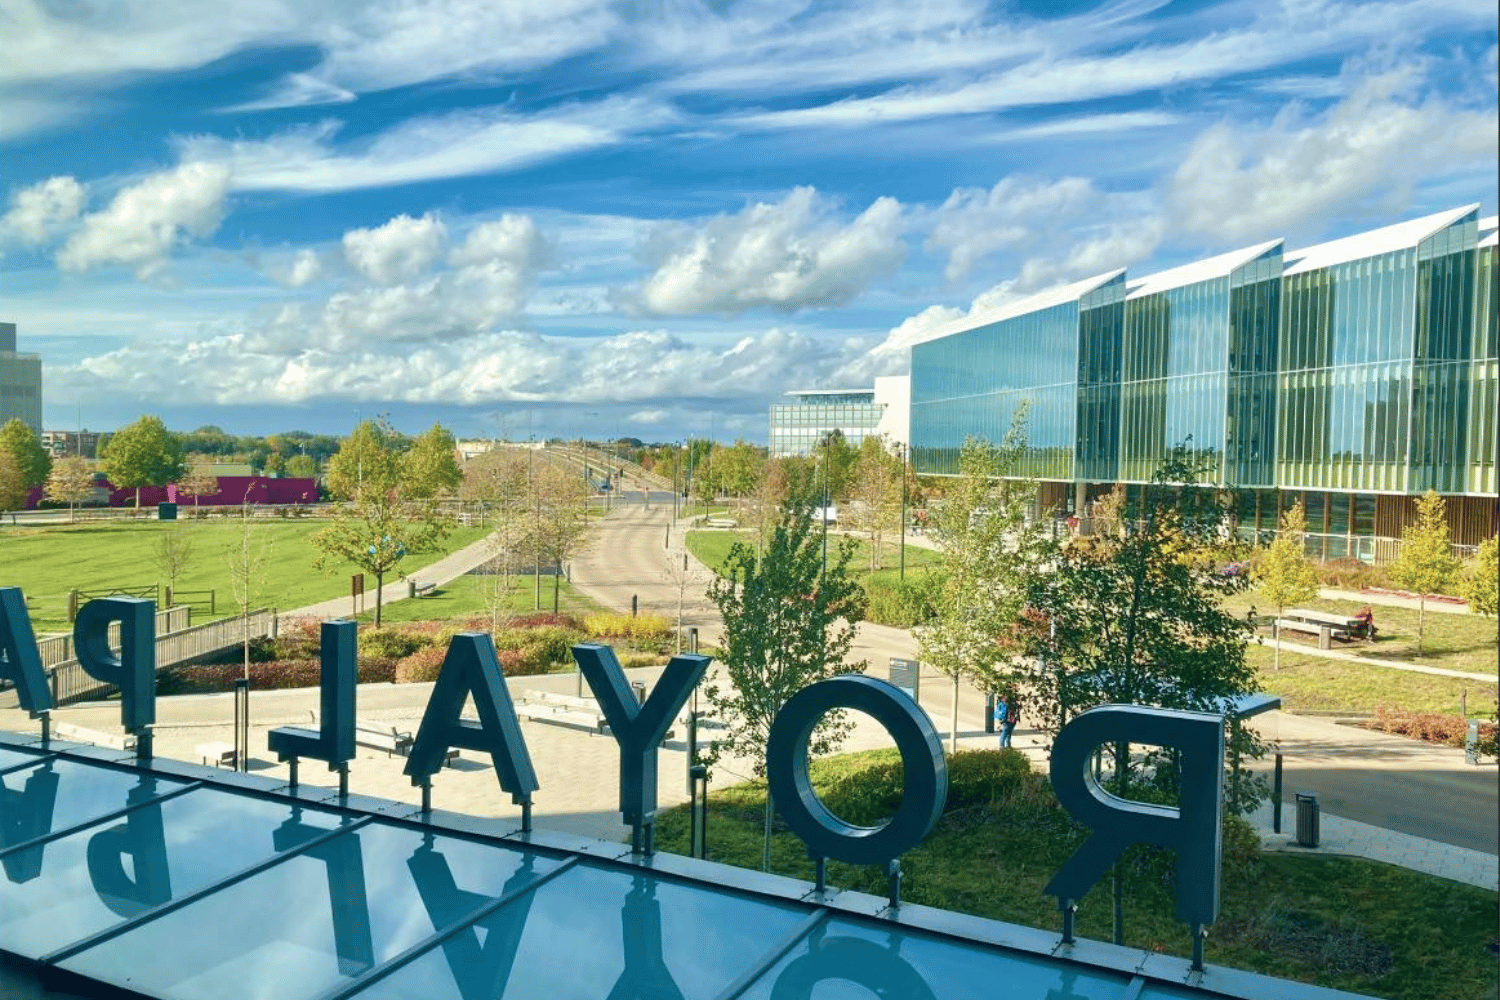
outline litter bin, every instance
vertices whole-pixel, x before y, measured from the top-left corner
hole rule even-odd
[[[1300,847],[1315,848],[1319,845],[1319,833],[1320,809],[1316,793],[1299,792],[1295,794],[1296,814],[1296,842]]]
[[[408,598],[413,599],[417,597],[417,590],[418,586],[417,581],[414,579],[408,579]]]
[[[162,521],[178,520],[178,505],[174,502],[162,502],[158,504],[158,519]]]
[[[646,685],[642,682],[638,681],[632,681],[631,686],[639,704],[644,704],[647,697]]]

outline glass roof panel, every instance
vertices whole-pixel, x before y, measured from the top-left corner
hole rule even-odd
[[[803,1000],[846,1000],[900,997],[904,1000],[957,1000],[1002,994],[1010,1000],[1115,1000],[1122,995],[1129,977],[1099,973],[1057,962],[1049,956],[987,950],[972,944],[960,944],[919,932],[910,933],[893,927],[879,928],[836,917],[794,947],[743,994],[743,1000],[768,1000],[772,997],[797,997]]]
[[[278,848],[284,849],[339,824],[337,814],[294,808],[287,804],[204,789],[141,808],[58,839],[0,858],[6,879],[0,881],[0,937],[7,950],[33,959],[57,950],[169,900],[180,897],[261,860]]]
[[[808,915],[808,909],[698,888],[636,874],[578,866],[528,896],[520,898],[362,992],[358,1000],[464,1000],[545,997],[549,1000],[603,1000],[607,998],[712,998],[758,962]]]
[[[136,772],[57,760],[53,760],[0,776],[0,848],[8,848],[32,839],[86,823],[135,803],[155,797],[183,786],[184,782],[158,778]]]
[[[0,771],[5,769],[39,759],[39,755],[11,749],[0,746]]]
[[[435,928],[455,922],[498,895],[524,885],[562,863],[521,850],[432,835],[396,826],[376,823],[332,839],[253,876],[58,963],[61,968],[157,996],[173,998],[294,1000],[318,995],[351,980],[432,935]]]

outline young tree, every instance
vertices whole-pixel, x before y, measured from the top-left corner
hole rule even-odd
[[[329,462],[326,479],[329,492],[335,499],[353,501],[366,491],[379,494],[388,493],[399,486],[402,474],[402,459],[397,435],[380,421],[366,420],[357,426]]]
[[[140,487],[148,485],[163,485],[179,481],[185,470],[183,452],[177,437],[168,431],[159,417],[148,415],[112,435],[102,453],[101,466],[110,481],[117,487],[134,489],[137,509],[140,504]]]
[[[540,567],[554,567],[553,610],[558,611],[561,577],[564,565],[587,544],[593,523],[587,511],[591,488],[575,471],[549,462],[532,462],[530,469],[530,491],[532,500],[528,529],[525,534],[538,571],[536,596],[540,608]]]
[[[13,417],[0,427],[0,449],[11,455],[26,486],[40,486],[45,483],[51,470],[52,462],[50,455],[42,446],[37,436],[28,424],[18,418]]]
[[[386,576],[397,573],[405,556],[434,550],[451,529],[451,520],[440,510],[435,499],[405,500],[397,488],[381,494],[367,485],[360,498],[335,508],[332,523],[313,535],[311,540],[321,553],[314,563],[315,568],[330,570],[347,562],[376,578],[377,590],[375,628],[382,626],[383,586]]]
[[[1493,535],[1480,545],[1466,568],[1460,587],[1460,595],[1465,598],[1472,613],[1493,618],[1497,617],[1497,589],[1500,585],[1500,550],[1500,536]]]
[[[64,458],[54,464],[46,485],[46,497],[54,503],[68,503],[70,511],[70,520],[76,520],[76,506],[92,498],[94,494],[94,477],[86,460],[75,456]]]
[[[286,475],[291,478],[315,478],[317,474],[317,462],[312,456],[300,453],[291,457],[286,460],[285,469]]]
[[[491,612],[493,627],[497,629],[511,608],[512,579],[515,570],[530,551],[530,534],[533,527],[529,468],[532,458],[529,452],[524,456],[509,448],[497,448],[480,454],[465,464],[459,496],[464,500],[479,503],[482,511],[491,517],[492,532],[489,537],[492,567],[499,571],[489,575],[486,600]]]
[[[843,539],[825,573],[821,532],[814,528],[812,507],[806,502],[791,501],[762,555],[741,541],[732,545],[720,576],[712,580],[707,594],[718,608],[724,628],[720,654],[724,674],[707,685],[704,694],[727,730],[705,757],[710,765],[725,756],[748,757],[757,776],[765,774],[765,747],[773,717],[793,694],[819,679],[863,669],[864,663],[845,663],[863,611],[864,594],[847,569],[853,554],[853,540]],[[830,718],[815,731],[810,754],[826,754],[838,745],[848,727],[842,720]],[[768,793],[765,814],[764,863],[768,870],[773,803]]]
[[[199,462],[193,464],[177,485],[178,494],[192,498],[195,508],[202,497],[216,495],[219,491],[219,478],[212,473],[212,463]]]
[[[864,534],[868,539],[870,551],[870,570],[875,572],[880,566],[882,540],[888,532],[898,530],[901,504],[902,472],[900,460],[886,449],[880,438],[872,435],[864,438],[859,449],[856,466],[849,490],[849,510],[844,520],[849,527]]]
[[[976,438],[967,439],[960,453],[960,475],[952,482],[933,520],[933,537],[944,554],[948,586],[935,621],[917,632],[920,659],[937,667],[952,681],[951,749],[957,750],[959,690],[966,677],[983,691],[995,691],[1014,684],[1014,656],[1018,651],[1014,639],[1026,602],[1031,580],[1050,558],[1054,547],[1036,514],[1037,492],[1034,482],[1003,478],[1016,472],[1025,453],[1024,406],[1016,411],[1010,431],[999,448]]]
[[[449,495],[458,489],[464,479],[456,460],[456,444],[452,433],[435,423],[429,430],[416,438],[404,457],[403,477],[407,494],[410,498],[423,498]]]
[[[837,504],[844,500],[848,495],[858,461],[858,451],[848,443],[841,430],[835,429],[825,434],[814,451],[815,466],[819,477],[818,489],[821,497],[826,497],[829,504]]]
[[[248,681],[250,658],[250,613],[255,604],[263,597],[264,572],[273,552],[275,540],[263,525],[258,525],[254,519],[254,506],[247,495],[240,509],[240,530],[236,535],[226,539],[224,554],[229,574],[232,594],[240,609],[242,624],[243,676]]]
[[[154,551],[157,567],[167,579],[169,594],[176,594],[176,580],[185,570],[192,558],[194,549],[194,537],[186,522],[178,521],[165,524],[155,540]]]
[[[715,450],[713,466],[720,488],[736,500],[737,509],[743,508],[743,499],[753,493],[761,479],[765,459],[758,449],[744,440],[737,440],[731,447]]]
[[[1442,496],[1430,490],[1416,501],[1417,515],[1415,521],[1404,526],[1398,558],[1389,569],[1389,577],[1399,588],[1417,593],[1419,603],[1419,621],[1417,653],[1422,654],[1425,628],[1425,599],[1428,594],[1442,594],[1450,592],[1458,581],[1460,566],[1453,553],[1445,513],[1445,503]]]
[[[1300,500],[1282,514],[1277,534],[1258,564],[1253,582],[1275,609],[1278,624],[1273,625],[1274,651],[1274,669],[1278,672],[1280,659],[1279,622],[1285,607],[1317,597],[1318,579],[1316,570],[1305,551],[1306,518]]]

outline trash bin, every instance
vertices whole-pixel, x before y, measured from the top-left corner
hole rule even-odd
[[[647,697],[647,693],[645,683],[638,681],[632,681],[631,686],[639,704],[644,704]]]
[[[1295,794],[1296,812],[1296,842],[1300,847],[1315,848],[1319,845],[1319,833],[1320,809],[1316,793],[1299,792]]]
[[[162,502],[158,504],[158,519],[162,521],[178,520],[178,505],[174,502]]]
[[[414,579],[408,579],[408,598],[416,598],[418,585],[416,580]]]

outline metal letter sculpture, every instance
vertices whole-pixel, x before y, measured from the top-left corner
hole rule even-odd
[[[857,864],[884,865],[891,877],[891,902],[899,904],[899,857],[929,834],[943,813],[947,789],[947,767],[941,739],[925,712],[903,690],[881,680],[860,674],[845,674],[811,684],[787,700],[772,722],[767,745],[766,762],[768,786],[776,807],[789,827],[805,842],[809,856],[818,862],[818,889],[823,889],[826,858]],[[905,786],[900,807],[888,822],[878,827],[855,826],[834,815],[815,795],[808,769],[808,745],[815,726],[828,712],[844,707],[871,715],[888,731],[897,746],[903,762]]]
[[[320,707],[319,728],[315,731],[297,727],[278,727],[268,732],[268,747],[283,761],[297,757],[306,757],[326,762],[333,771],[354,758],[356,752],[355,731],[357,675],[357,623],[350,620],[323,621],[320,632]]]
[[[450,747],[490,752],[502,789],[510,793],[514,803],[522,805],[522,829],[530,831],[531,794],[540,787],[495,651],[492,637],[484,633],[461,633],[453,637],[424,714],[404,771],[415,785],[424,786],[441,767]],[[478,723],[459,718],[465,701],[471,694],[479,716]]]
[[[1058,800],[1069,814],[1094,831],[1053,877],[1044,891],[1057,897],[1064,914],[1064,940],[1071,940],[1071,912],[1076,903],[1128,846],[1146,842],[1176,850],[1176,914],[1194,928],[1195,964],[1199,964],[1202,929],[1215,921],[1218,912],[1221,872],[1224,722],[1221,715],[1128,705],[1105,705],[1078,715],[1055,737],[1049,775]],[[1181,754],[1180,807],[1153,805],[1119,798],[1104,790],[1091,773],[1091,757],[1098,746],[1115,742],[1138,743],[1176,748]]]
[[[620,750],[620,812],[633,831],[633,847],[636,853],[653,854],[651,831],[657,807],[657,748],[664,738],[671,723],[703,675],[712,658],[696,654],[678,654],[671,659],[644,704],[639,704],[611,646],[596,644],[580,644],[572,647],[576,662],[599,703]]]
[[[8,680],[15,685],[20,706],[35,716],[53,709],[53,700],[40,657],[34,633],[21,588],[15,587],[0,587],[0,679]]]
[[[121,690],[121,720],[124,730],[138,736],[137,747],[143,757],[150,755],[150,727],[155,723],[155,602],[140,598],[110,597],[91,601],[80,610],[74,622],[74,648],[82,669],[95,679],[118,685]],[[121,652],[117,658],[109,648],[108,625],[116,621],[120,622]]]

